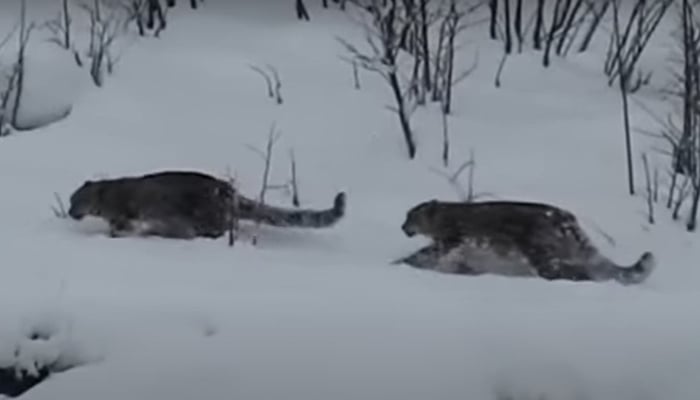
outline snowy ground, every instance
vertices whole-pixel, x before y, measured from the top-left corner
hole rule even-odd
[[[332,400],[492,399],[500,389],[522,396],[548,394],[550,399],[691,400],[700,394],[700,298],[699,239],[660,213],[657,226],[644,223],[644,199],[626,196],[619,98],[600,75],[600,55],[592,54],[557,62],[547,71],[539,67],[537,56],[525,54],[509,61],[500,90],[491,84],[501,49],[478,30],[462,58],[469,65],[474,48],[479,47],[479,69],[458,89],[452,126],[455,164],[476,152],[476,189],[503,197],[548,201],[574,210],[588,227],[598,226],[617,239],[613,247],[591,228],[591,236],[606,254],[628,264],[649,248],[660,262],[651,279],[639,286],[442,275],[388,264],[391,260],[419,247],[423,239],[407,239],[399,228],[408,207],[430,198],[455,199],[455,193],[429,169],[440,165],[440,119],[437,113],[420,109],[414,120],[419,140],[419,158],[408,162],[395,117],[383,105],[392,103],[389,91],[377,77],[363,71],[361,91],[353,90],[351,68],[338,57],[344,53],[335,36],[361,42],[363,33],[340,12],[309,3],[312,23],[295,21],[291,1],[233,2],[211,0],[198,12],[181,6],[169,12],[170,26],[161,38],[129,42],[115,73],[101,90],[92,87],[86,71],[70,68],[70,56],[38,41],[33,53],[33,95],[46,110],[67,99],[75,104],[70,118],[45,128],[4,138],[0,143],[0,255],[0,364],[12,363],[12,352],[19,344],[21,362],[49,359],[77,360],[88,364],[55,376],[23,395],[28,399],[279,399]],[[243,241],[231,250],[223,240],[106,239],[100,225],[56,219],[50,209],[55,191],[66,197],[87,178],[136,174],[168,168],[194,168],[220,174],[234,169],[246,194],[256,195],[262,171],[262,161],[246,145],[263,146],[273,121],[281,131],[272,177],[282,182],[288,174],[288,149],[295,148],[303,206],[327,208],[338,190],[348,191],[348,216],[334,229],[319,231],[263,229],[257,248]],[[282,75],[284,103],[281,107],[266,98],[263,80],[249,69],[248,63],[276,65]],[[2,32],[12,25],[16,7],[3,3],[0,14]],[[34,329],[52,334],[47,343],[19,339]],[[290,205],[290,199],[278,193],[269,200]],[[661,47],[650,54],[664,57]],[[637,125],[646,120],[637,112]]]

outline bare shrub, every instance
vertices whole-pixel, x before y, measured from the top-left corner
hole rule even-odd
[[[513,6],[513,0],[489,0],[490,18],[490,38],[496,40],[502,40],[504,44],[504,53],[510,56],[517,43],[517,52],[521,53],[528,42],[533,50],[542,51],[542,66],[550,67],[553,54],[564,58],[579,36],[583,31],[583,38],[579,46],[579,52],[586,51],[609,6],[609,0],[554,0],[550,1],[540,0],[530,2],[521,0],[516,0]],[[525,39],[529,36],[531,38],[529,42]],[[529,12],[529,16],[524,15]]]
[[[265,205],[265,198],[267,191],[271,189],[269,179],[272,163],[274,150],[274,146],[282,134],[276,129],[276,124],[273,123],[269,130],[266,145],[264,151],[254,146],[248,144],[248,148],[260,156],[264,163],[259,194],[257,200],[258,204],[262,206]],[[257,234],[253,235],[252,244],[257,245]],[[259,229],[260,221],[255,221],[256,229]]]
[[[19,73],[17,64],[13,64],[9,72],[3,72],[3,88],[0,94],[0,137],[7,136],[12,133],[12,120],[10,107],[11,103],[11,97],[14,92]]]
[[[83,66],[82,58],[74,45],[71,31],[72,27],[72,19],[68,0],[61,0],[61,7],[57,14],[54,18],[47,21],[41,26],[50,31],[52,35],[48,40],[49,41],[68,51],[72,52],[75,61],[79,68]]]
[[[656,120],[660,127],[658,132],[652,134],[663,139],[669,150],[661,152],[670,158],[669,172],[670,182],[665,206],[671,210],[672,220],[678,220],[686,205],[688,212],[685,222],[687,231],[695,231],[697,227],[697,216],[700,200],[700,108],[697,103],[700,98],[700,17],[698,17],[698,4],[687,0],[681,0],[678,6],[678,26],[673,35],[676,41],[675,55],[672,59],[673,65],[673,80],[665,91],[673,109],[664,120],[660,118],[647,108],[647,112]]]
[[[647,208],[647,219],[648,223],[653,224],[655,223],[655,204],[658,200],[658,176],[657,169],[654,169],[653,178],[650,169],[648,158],[646,153],[641,155],[645,173],[646,191],[645,197]]]
[[[571,29],[578,13],[581,11],[582,0],[577,0],[573,2],[570,0],[555,0],[554,8],[552,14],[549,29],[546,33],[544,47],[542,63],[544,67],[548,67],[551,63],[552,48],[558,56],[563,54],[564,44],[572,33]],[[558,44],[556,44],[558,38]]]
[[[125,9],[127,13],[126,24],[132,24],[132,23],[136,25],[139,36],[146,36],[146,25],[144,20],[147,12],[147,6],[148,0],[124,0],[121,4]]]
[[[700,200],[700,108],[697,103],[700,98],[700,19],[696,13],[697,2],[694,6],[689,0],[683,0],[681,4],[681,20],[683,51],[683,92],[682,101],[683,109],[682,113],[683,119],[682,131],[680,143],[682,143],[681,149],[688,153],[687,175],[690,180],[692,189],[690,209],[686,224],[687,231],[695,231],[697,226],[697,217]]]
[[[57,15],[52,19],[45,22],[43,26],[54,35],[48,40],[67,50],[71,50],[72,46],[71,27],[72,19],[70,15],[69,0],[61,0],[61,8]]]
[[[442,130],[443,134],[442,149],[442,159],[444,167],[448,167],[450,158],[450,148],[449,125],[448,116],[446,112],[442,112]]]
[[[126,24],[128,25],[135,24],[137,28],[139,36],[146,36],[148,30],[153,30],[153,36],[157,38],[166,29],[168,25],[167,15],[170,9],[176,6],[176,0],[165,0],[164,5],[161,0],[103,0],[114,6],[118,6],[127,11]],[[190,0],[189,4],[191,9],[198,9],[201,0]]]
[[[365,69],[379,74],[389,85],[395,101],[394,110],[398,116],[409,158],[414,159],[417,149],[412,128],[410,122],[410,118],[417,105],[410,100],[407,94],[410,84],[403,84],[399,76],[400,62],[403,40],[401,33],[412,27],[414,23],[414,15],[407,15],[404,5],[397,0],[390,0],[384,5],[381,0],[367,0],[367,3],[358,3],[369,15],[372,22],[368,23],[364,18],[361,23],[364,30],[366,41],[370,48],[368,52],[361,51],[356,46],[341,38],[336,38],[351,56]]]
[[[608,85],[612,86],[616,80],[622,80],[627,91],[633,93],[649,82],[651,77],[651,73],[643,73],[638,70],[637,64],[662,19],[674,0],[658,0],[654,1],[636,0],[628,17],[626,25],[623,30],[620,12],[620,0],[609,0],[612,4],[614,29],[611,34],[607,53],[604,64],[604,71],[608,79]]]
[[[26,49],[32,32],[37,25],[33,22],[28,23],[26,12],[26,0],[20,0],[20,15],[18,23],[3,40],[0,44],[0,50],[11,40],[15,33],[17,33],[17,51],[16,56],[9,68],[9,72],[3,71],[3,77],[5,81],[0,92],[0,136],[6,136],[10,134],[12,130],[27,129],[31,129],[35,126],[20,126],[18,119],[22,97],[24,90],[25,68],[25,59]]]
[[[586,6],[591,20],[585,32],[577,50],[580,53],[587,51],[593,38],[599,27],[604,17],[610,8],[611,0],[604,0],[602,1],[586,1]]]
[[[444,179],[457,194],[461,201],[468,202],[472,202],[480,198],[492,196],[492,194],[485,192],[476,192],[474,188],[475,186],[474,178],[476,166],[476,160],[473,150],[470,150],[470,158],[461,164],[453,171],[439,170],[431,167],[431,171]],[[466,186],[461,182],[461,175],[468,170],[468,174]]]
[[[352,69],[353,81],[353,86],[356,90],[360,90],[361,89],[361,85],[359,75],[359,71],[358,64],[357,60],[351,57],[340,56],[340,59],[346,62],[351,65]]]
[[[229,205],[229,210],[227,218],[228,230],[227,228],[228,246],[233,247],[238,238],[239,228],[239,199],[235,173],[231,175],[230,168],[227,168],[226,178],[233,191],[233,196]]]
[[[62,219],[65,219],[69,217],[69,215],[66,207],[60,196],[57,192],[54,192],[55,205],[52,205],[51,208],[53,212],[55,217]]]
[[[619,7],[618,0],[611,0],[613,11],[613,31],[610,39],[612,44],[608,53],[608,57],[615,57],[611,59],[617,66],[617,70],[621,78],[617,80],[622,104],[623,131],[625,142],[625,147],[628,191],[630,195],[635,195],[634,174],[634,167],[632,157],[631,126],[629,110],[629,102],[628,95],[634,91],[630,86],[630,80],[627,74],[631,74],[633,70],[631,66],[624,56],[625,47],[628,39],[628,32],[622,33],[620,27]],[[630,16],[630,24],[634,19]],[[639,9],[635,6],[635,10]]]
[[[462,72],[455,73],[455,57],[458,46],[456,42],[459,35],[469,28],[470,24],[464,21],[466,16],[473,13],[479,8],[480,4],[474,6],[461,8],[457,6],[456,0],[450,0],[450,4],[448,9],[441,21],[438,38],[434,69],[435,73],[432,89],[433,89],[432,99],[437,100],[441,102],[441,109],[444,114],[450,114],[452,109],[452,98],[453,88],[465,79],[475,71],[478,64],[478,52],[474,59],[472,65]]]
[[[300,205],[298,186],[297,179],[296,162],[295,155],[293,149],[290,149],[290,178],[289,185],[291,189],[292,202],[292,206],[299,207]]]
[[[309,21],[310,19],[306,6],[303,0],[295,0],[295,8],[296,14],[298,19],[303,20]]]
[[[90,23],[90,38],[87,56],[90,60],[90,64],[89,72],[95,85],[99,87],[103,86],[105,72],[111,73],[118,58],[113,55],[112,47],[119,36],[125,32],[127,20],[123,9],[119,7],[109,6],[105,6],[101,0],[93,0],[93,3],[82,3],[80,6],[88,15]]]
[[[283,99],[281,93],[281,88],[282,86],[280,77],[278,72],[276,68],[268,64],[266,65],[268,72],[259,67],[254,65],[248,65],[251,69],[261,75],[264,79],[266,83],[268,97],[273,98],[278,105],[283,104]]]

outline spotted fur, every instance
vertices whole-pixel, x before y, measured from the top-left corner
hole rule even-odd
[[[536,276],[550,280],[563,279],[579,281],[585,280],[596,281],[614,280],[626,284],[640,283],[648,277],[655,265],[653,254],[645,251],[632,266],[620,266],[600,253],[583,230],[572,212],[548,204],[511,201],[498,201],[467,203],[431,200],[417,205],[408,211],[402,229],[407,236],[423,235],[432,239],[432,243],[409,256],[396,261],[424,269],[429,268],[451,273],[474,274],[489,273],[512,276]]]
[[[198,237],[218,238],[226,232],[234,219],[259,221],[264,224],[283,227],[323,228],[332,226],[345,216],[346,197],[343,191],[337,194],[332,208],[324,210],[288,209],[263,205],[238,193],[228,182],[204,173],[192,171],[164,171],[133,177],[126,177],[85,182],[71,195],[69,215],[77,221],[88,215],[102,218],[110,224],[110,235],[114,237],[132,235],[146,236],[151,235],[187,239]]]

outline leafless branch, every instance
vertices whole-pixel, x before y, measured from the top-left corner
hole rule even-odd
[[[282,88],[281,79],[277,69],[271,65],[267,65],[268,70],[272,73],[274,80],[275,83],[274,90],[275,99],[277,104],[283,104],[283,99],[281,93],[281,86]]]
[[[282,134],[276,130],[276,123],[273,123],[270,128],[265,148],[265,150],[262,150],[250,145],[247,147],[260,156],[264,162],[264,167],[261,182],[261,186],[257,201],[260,206],[265,205],[265,195],[270,188],[269,179],[273,157],[274,146]],[[257,235],[253,235],[253,245],[257,244]],[[260,221],[255,221],[258,229],[260,225]]]
[[[16,25],[6,37],[0,43],[0,47],[4,46],[12,37],[15,32],[18,32],[17,39],[18,43],[16,57],[11,65],[10,73],[4,72],[5,84],[0,93],[0,136],[7,136],[14,130],[27,129],[21,125],[18,119],[24,92],[25,55],[27,46],[32,32],[37,26],[34,22],[28,23],[26,12],[26,0],[20,0],[20,14],[19,19]]]
[[[478,50],[474,58],[472,65],[455,76],[454,66],[457,47],[456,41],[460,33],[466,30],[467,25],[462,22],[466,16],[475,11],[478,8],[471,8],[463,9],[458,7],[456,0],[450,0],[449,8],[441,22],[439,30],[437,49],[434,68],[435,76],[432,89],[433,89],[432,100],[441,100],[443,112],[450,114],[452,107],[452,96],[453,88],[473,73],[478,64]]]
[[[0,42],[0,50],[8,43],[17,31],[19,29],[20,23],[18,20],[13,27]]]
[[[463,202],[472,202],[480,198],[485,197],[493,196],[492,194],[483,192],[484,193],[477,193],[474,189],[474,177],[476,162],[473,150],[470,150],[470,158],[459,165],[459,167],[453,172],[442,171],[431,167],[430,170],[445,179]],[[460,181],[460,177],[464,171],[469,170],[466,190]]]
[[[125,26],[124,22],[123,9],[111,7],[104,7],[100,0],[93,0],[92,4],[86,3],[80,4],[80,8],[88,14],[90,21],[90,42],[87,55],[90,59],[90,67],[89,71],[94,84],[99,87],[102,87],[104,83],[104,71],[110,73],[119,57],[113,57],[111,49],[119,35],[124,32]],[[108,13],[104,15],[103,8],[107,8]]]
[[[449,163],[450,145],[449,135],[448,114],[444,112],[442,112],[443,141],[442,152],[442,159],[444,167],[448,167]],[[441,108],[444,110],[444,107]]]
[[[501,85],[501,78],[503,70],[505,66],[505,64],[509,56],[508,53],[504,52],[499,63],[496,74],[494,79],[494,83],[495,87],[499,88]]]
[[[639,88],[651,75],[636,74],[637,64],[662,19],[674,0],[660,0],[654,1],[636,0],[624,28],[621,27],[620,12],[620,0],[610,0],[612,5],[614,29],[610,37],[610,43],[603,70],[608,78],[608,83],[611,87],[617,78],[625,80],[624,85],[627,91],[633,92]],[[636,82],[631,81],[637,76]]]
[[[57,192],[54,192],[54,199],[56,204],[51,206],[51,208],[56,218],[65,219],[69,217],[67,210],[60,196]]]
[[[16,63],[12,67],[11,72],[5,75],[5,84],[3,89],[0,93],[0,137],[11,135],[12,129],[11,117],[9,111],[9,109],[11,96],[14,92],[19,73],[19,69]]]
[[[649,224],[655,224],[654,207],[654,194],[657,191],[655,187],[653,187],[654,183],[652,180],[647,154],[646,153],[642,154],[642,159],[644,167],[646,182],[646,193],[647,215],[647,220]]]
[[[231,205],[230,203],[227,217],[228,233],[228,243],[229,247],[233,247],[238,238],[239,228],[239,216],[240,212],[238,190],[236,183],[237,180],[235,174],[230,174],[230,168],[227,168],[227,180],[232,190]]]
[[[266,82],[267,88],[268,97],[274,98],[277,104],[283,104],[283,100],[281,94],[281,81],[278,73],[276,69],[272,66],[268,64],[266,66],[268,70],[272,75],[272,76],[266,71],[259,67],[251,64],[250,63],[249,67],[256,72],[262,76]]]
[[[399,56],[402,50],[402,33],[413,26],[413,20],[403,13],[402,4],[397,0],[388,0],[382,5],[383,0],[369,0],[361,6],[367,10],[373,22],[373,24],[363,23],[365,38],[372,51],[368,52],[360,51],[356,46],[341,38],[336,38],[339,42],[357,63],[365,69],[380,74],[388,84],[392,92],[395,102],[396,110],[408,153],[409,159],[414,159],[417,150],[412,128],[410,122],[410,115],[412,107],[399,78]]]
[[[71,28],[72,20],[70,15],[69,0],[61,0],[61,9],[55,18],[45,22],[42,26],[50,31],[54,36],[48,39],[50,41],[67,50],[71,50],[72,46],[71,37]]]
[[[265,71],[261,68],[257,66],[253,65],[249,65],[250,68],[262,76],[265,80],[267,87],[267,91],[268,97],[272,98],[274,97],[274,93],[273,86],[271,79]]]
[[[299,197],[298,192],[297,175],[296,170],[296,162],[294,153],[293,149],[290,149],[290,169],[291,177],[290,182],[292,193],[292,203],[295,207],[299,207],[300,205]]]

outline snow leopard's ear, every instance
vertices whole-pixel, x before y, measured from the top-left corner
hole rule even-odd
[[[83,186],[86,188],[88,188],[94,199],[94,200],[101,201],[105,196],[106,190],[106,186],[98,184],[100,182],[90,180],[86,180]]]
[[[437,212],[437,210],[439,206],[439,201],[436,199],[431,199],[425,203],[423,208],[424,210],[424,215],[428,217],[433,217]]]

